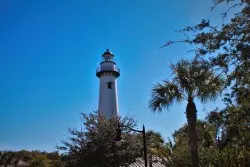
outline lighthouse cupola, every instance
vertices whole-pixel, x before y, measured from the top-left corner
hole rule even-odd
[[[96,71],[96,75],[99,79],[100,81],[99,98],[99,102],[98,111],[101,116],[106,116],[104,117],[110,118],[114,116],[118,116],[119,111],[118,110],[118,98],[117,87],[117,83],[116,79],[120,76],[120,72],[119,68],[116,67],[116,63],[114,61],[114,56],[110,51],[108,48],[102,55],[102,61]]]
[[[113,62],[113,58],[114,56],[110,51],[108,48],[103,54],[102,57],[103,57],[103,61],[107,61],[105,62],[109,61]]]

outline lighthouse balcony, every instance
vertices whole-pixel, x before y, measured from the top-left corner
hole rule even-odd
[[[96,76],[99,77],[100,77],[102,73],[104,73],[108,72],[112,73],[117,77],[119,77],[120,73],[120,69],[114,66],[108,66],[104,67],[106,66],[102,66],[96,69]]]

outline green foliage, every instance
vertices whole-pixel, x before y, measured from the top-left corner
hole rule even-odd
[[[31,161],[29,166],[32,167],[50,167],[50,162],[48,158],[46,156],[42,155],[37,155],[39,156],[34,157],[32,161]]]
[[[200,166],[230,166],[234,167],[243,166],[250,166],[250,161],[249,157],[250,149],[250,125],[250,52],[250,0],[213,0],[214,4],[213,9],[222,3],[227,3],[229,6],[228,10],[224,13],[222,13],[223,24],[220,26],[213,26],[209,20],[203,20],[198,24],[194,26],[188,26],[179,32],[184,33],[187,38],[183,40],[169,41],[163,46],[168,46],[179,42],[183,42],[194,46],[195,60],[199,60],[201,62],[207,62],[212,69],[219,72],[225,76],[225,89],[224,100],[226,107],[221,110],[217,109],[211,112],[207,118],[208,123],[214,127],[215,131],[213,129],[213,145],[205,149],[198,140],[199,146],[198,151],[200,159]],[[175,162],[173,166],[188,166],[190,163],[184,163],[187,155],[183,155],[178,149],[185,151],[187,148],[187,143],[185,138],[188,136],[187,131],[178,131],[178,140],[172,148],[170,159],[176,161],[169,161],[171,162]],[[225,24],[224,19],[232,8],[237,8],[238,12],[233,15],[234,16]],[[185,158],[183,159],[175,159],[180,156]],[[173,102],[172,98],[167,100]],[[183,137],[179,137],[181,133]],[[178,157],[174,155],[178,153]],[[211,88],[210,85],[206,88]],[[202,83],[200,81],[196,83]]]
[[[96,166],[105,167],[126,166],[131,163],[135,161],[136,158],[142,155],[142,147],[141,138],[138,138],[138,135],[136,135],[128,128],[123,128],[123,139],[126,141],[119,147],[115,145],[114,139],[116,135],[116,129],[120,121],[121,127],[128,127],[132,128],[135,127],[136,123],[132,118],[127,118],[121,119],[115,118],[107,119],[100,116],[96,113],[92,113],[88,115],[83,114],[83,130],[71,129],[70,134],[69,140],[63,141],[63,146],[57,148],[67,151],[70,159],[71,166]]]
[[[163,81],[163,84],[158,84],[153,87],[152,92],[151,99],[149,103],[150,108],[154,111],[162,111],[163,108],[167,108],[172,105],[176,102],[180,102],[184,100],[188,102],[186,109],[186,114],[188,125],[188,143],[190,148],[192,163],[193,167],[198,167],[197,137],[196,126],[197,113],[196,106],[193,99],[198,98],[201,102],[205,102],[208,100],[214,100],[222,89],[223,84],[223,80],[221,76],[215,73],[215,71],[211,69],[207,61],[195,59],[191,61],[185,60],[180,61],[174,65],[172,63],[171,67],[173,74],[172,80],[167,81]]]
[[[197,140],[199,145],[203,147],[210,147],[216,140],[215,135],[216,137],[216,130],[214,126],[205,121],[197,120]],[[186,123],[184,126],[174,132],[173,135],[174,142],[177,146],[180,142],[180,144],[187,143],[188,139],[188,126]]]
[[[70,129],[70,135],[68,140],[63,141],[63,145],[58,147],[59,149],[65,151],[64,155],[57,152],[52,152],[50,153],[38,151],[29,151],[23,150],[15,152],[11,151],[0,151],[0,165],[7,166],[11,165],[16,166],[19,162],[26,163],[31,167],[80,167],[84,166],[91,167],[106,167],[110,166],[114,167],[127,166],[135,161],[139,157],[143,157],[142,138],[141,134],[136,134],[129,128],[135,128],[136,122],[131,118],[123,118],[125,119],[114,118],[109,120],[99,117],[97,113],[93,113],[88,115],[84,114],[82,115],[84,127],[80,130],[74,129]],[[157,156],[162,163],[165,159],[166,155],[166,150],[164,146],[164,140],[160,134],[153,131],[147,131],[146,135],[149,163],[154,163],[153,157]],[[114,141],[116,134],[116,130],[118,123],[123,127],[122,132],[122,137],[124,141],[122,145],[118,147]]]
[[[183,100],[194,99],[195,97],[199,98],[203,103],[210,99],[215,99],[221,89],[223,84],[223,80],[220,75],[215,73],[209,66],[205,60],[201,62],[197,60],[192,61],[182,60],[174,65],[172,63],[171,68],[173,72],[173,76],[172,80],[165,80],[162,84],[158,83],[152,90],[152,94],[150,102],[150,108],[156,111],[156,110],[161,111],[163,108],[168,107],[176,102],[180,102]]]
[[[250,149],[246,145],[250,141],[241,141],[241,139],[228,141],[228,143],[222,147],[223,141],[217,140],[214,136],[216,133],[216,125],[212,123],[205,121],[198,121],[197,125],[198,137],[198,144],[199,162],[200,166],[219,167],[229,167],[227,166],[236,167],[246,167],[250,165]],[[186,167],[190,165],[191,163],[190,159],[191,155],[190,154],[187,139],[188,141],[188,127],[189,126],[185,125],[178,130],[174,132],[173,137],[175,145],[172,145],[170,154],[168,154],[168,160],[167,166]],[[225,132],[223,137],[228,137],[229,133]],[[169,146],[169,142],[165,144]],[[241,145],[243,142],[246,144]],[[224,118],[227,120],[227,117]],[[248,133],[250,132],[245,132]]]
[[[165,146],[164,140],[161,135],[160,133],[159,133],[151,130],[146,132],[146,136],[147,152],[148,156],[149,164],[153,164],[153,157],[157,157],[158,160],[161,159],[161,163],[166,163],[166,159],[168,154],[167,155],[167,150]]]
[[[227,87],[231,89],[231,93],[227,95],[227,99],[234,98],[234,101],[236,104],[243,105],[250,107],[248,101],[250,101],[250,43],[249,44],[250,38],[250,2],[247,0],[215,0],[215,6],[216,6],[223,2],[226,2],[230,4],[234,1],[235,2],[224,15],[225,16],[230,9],[234,8],[239,7],[240,12],[234,14],[230,21],[226,24],[221,25],[221,27],[211,25],[210,20],[203,20],[198,24],[194,26],[189,26],[180,31],[188,35],[186,39],[182,41],[170,41],[164,46],[167,46],[177,42],[183,42],[197,46],[194,50],[197,58],[203,60],[210,60],[211,66],[217,70],[221,70],[225,74],[227,81]]]
[[[187,166],[191,165],[191,155],[189,151],[188,142],[188,125],[185,124],[185,125],[178,130],[173,133],[173,139],[175,144],[172,146],[172,150],[170,154],[169,155],[169,165],[174,166]],[[214,145],[212,144],[215,143],[214,134],[215,136],[215,128],[207,122],[198,120],[197,123],[197,128],[198,146],[198,151],[200,159],[199,163],[204,165],[205,162],[209,162],[210,161],[206,161],[206,156],[204,156],[204,152],[209,150],[210,147]]]
[[[0,165],[4,165],[5,166],[13,164],[15,160],[15,154],[13,152],[7,151],[1,151],[0,154]]]
[[[32,167],[63,167],[65,166],[60,154],[58,152],[54,152],[50,153],[38,151],[30,151],[22,150],[20,151],[15,152],[13,151],[0,151],[0,167],[1,165],[6,166],[11,166],[9,165],[17,166],[19,162],[26,163]]]

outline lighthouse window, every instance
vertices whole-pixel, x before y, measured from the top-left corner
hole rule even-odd
[[[107,83],[108,89],[112,89],[112,82],[109,82]]]

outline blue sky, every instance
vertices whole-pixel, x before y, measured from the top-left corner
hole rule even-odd
[[[68,136],[68,127],[81,127],[80,112],[88,113],[97,110],[99,86],[99,79],[94,75],[101,59],[101,54],[109,47],[114,54],[117,64],[121,71],[121,75],[118,80],[118,87],[120,112],[122,116],[134,116],[138,121],[139,128],[143,124],[149,129],[153,129],[162,133],[165,138],[170,137],[173,131],[177,129],[187,121],[184,114],[186,103],[175,105],[167,111],[160,114],[151,112],[148,108],[148,101],[150,97],[150,90],[155,83],[169,78],[171,73],[168,66],[170,62],[174,63],[181,58],[189,58],[193,55],[187,53],[189,46],[182,44],[174,45],[170,47],[159,49],[167,40],[183,38],[182,34],[174,32],[186,26],[197,24],[201,18],[211,18],[216,25],[221,24],[220,12],[226,7],[224,5],[211,13],[211,0],[125,0],[45,0],[41,1],[27,0],[22,1],[0,0],[0,7],[0,93],[0,149],[15,150],[25,149],[30,150],[36,149],[50,151],[54,151],[57,144]],[[211,102],[204,104],[197,103],[199,118],[204,118],[207,112],[218,106],[222,106],[221,102]]]

